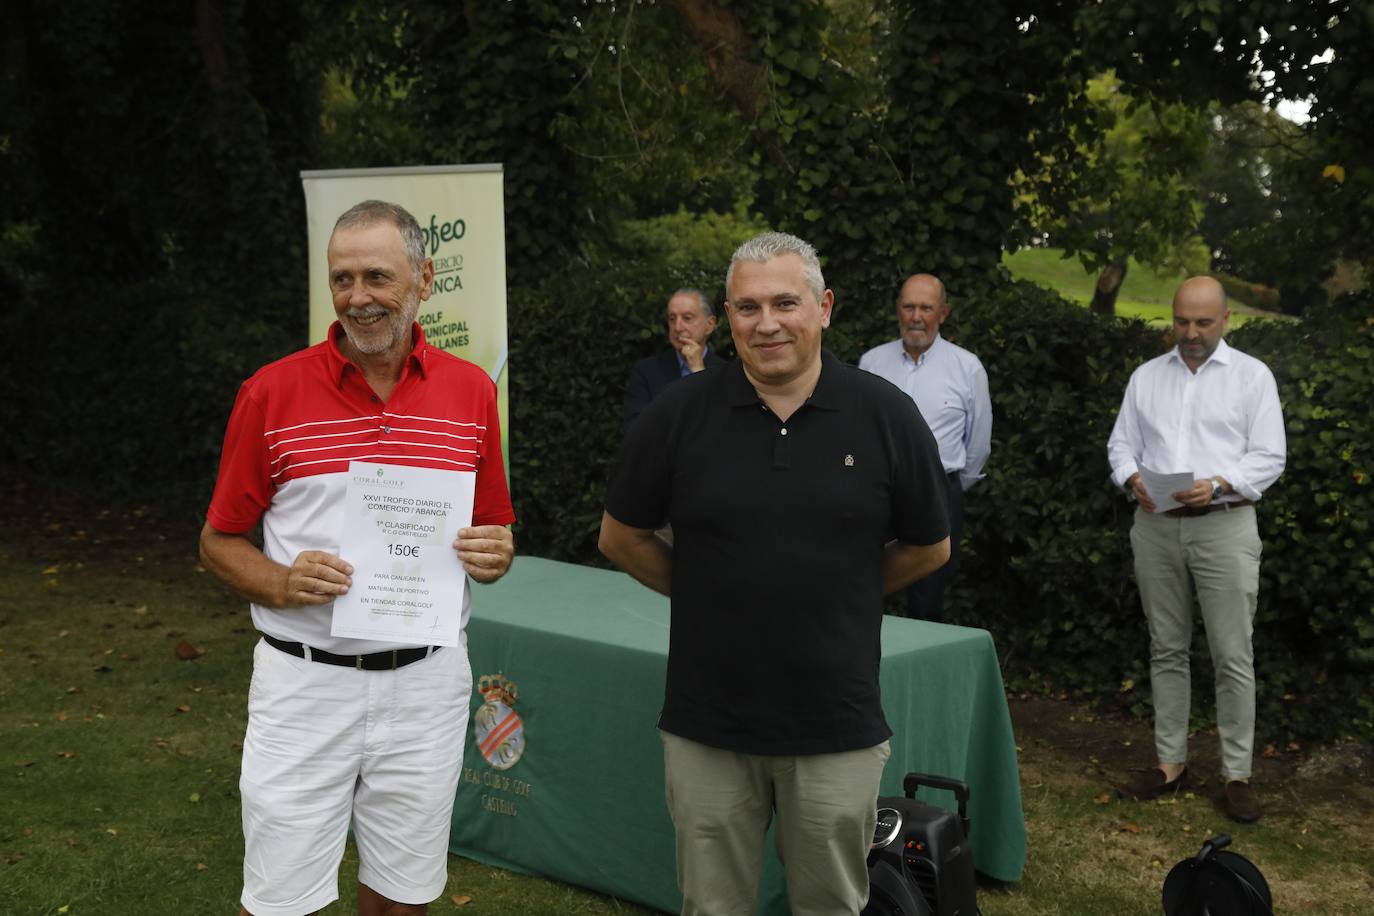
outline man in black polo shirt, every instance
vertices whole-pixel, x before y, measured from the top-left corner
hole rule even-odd
[[[770,232],[740,246],[726,274],[726,311],[739,360],[720,370],[686,377],[653,402],[630,430],[608,492],[600,539],[602,553],[643,583],[673,599],[667,686],[661,718],[668,803],[677,834],[678,872],[686,914],[753,914],[764,838],[773,814],[794,915],[860,913],[868,894],[866,856],[874,827],[877,787],[890,750],[878,685],[882,597],[943,566],[949,555],[946,485],[936,443],[911,400],[890,383],[822,354],[821,339],[834,305],[812,246],[792,236]],[[653,535],[667,521],[675,533],[672,547]]]

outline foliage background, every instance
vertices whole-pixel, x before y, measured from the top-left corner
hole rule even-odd
[[[8,3],[0,100],[0,291],[11,313],[0,380],[12,397],[0,401],[0,465],[103,500],[152,499],[185,516],[203,511],[235,386],[257,367],[304,342],[306,279],[300,169],[469,161],[505,163],[512,341],[512,471],[523,552],[591,563],[604,480],[618,444],[621,391],[628,364],[660,347],[659,309],[672,287],[696,284],[720,300],[721,254],[746,227],[768,224],[816,242],[839,301],[828,347],[848,361],[891,335],[890,299],[899,279],[916,268],[937,271],[953,290],[951,336],[988,365],[996,414],[993,464],[971,498],[965,566],[954,596],[956,619],[993,630],[1011,682],[1145,710],[1145,632],[1130,574],[1126,508],[1105,477],[1105,439],[1129,370],[1165,345],[1143,324],[1094,317],[1044,290],[1009,281],[1000,254],[1031,231],[1016,196],[1125,180],[1136,167],[1094,171],[1085,141],[1100,129],[1085,93],[1089,78],[1114,67],[1123,92],[1169,105],[1318,93],[1317,120],[1285,165],[1284,208],[1307,216],[1272,235],[1271,254],[1299,237],[1306,249],[1366,258],[1371,220],[1370,16],[1350,4],[1167,2],[804,0],[464,3],[423,0],[395,4],[203,0],[171,9],[149,0]],[[1266,552],[1258,645],[1262,733],[1270,739],[1374,732],[1367,682],[1374,657],[1370,540],[1370,300],[1353,296],[1287,325],[1245,327],[1231,338],[1274,368],[1288,413],[1290,468],[1261,506]],[[1275,75],[1267,88],[1251,79],[1256,48]],[[1340,52],[1325,69],[1306,63],[1329,44]],[[1290,275],[1311,258],[1278,259]]]

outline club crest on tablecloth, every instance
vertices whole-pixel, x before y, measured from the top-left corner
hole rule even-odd
[[[474,716],[474,732],[480,752],[485,760],[496,770],[507,770],[520,760],[525,747],[523,723],[514,707],[518,700],[518,688],[514,682],[499,674],[483,675],[478,680],[478,689],[486,700]]]

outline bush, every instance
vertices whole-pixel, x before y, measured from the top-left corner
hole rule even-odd
[[[951,620],[990,629],[999,644],[1008,683],[1014,688],[1063,692],[1142,715],[1149,712],[1148,633],[1134,582],[1128,534],[1134,509],[1110,480],[1105,447],[1127,380],[1136,366],[1166,349],[1161,332],[1139,321],[1101,318],[1033,284],[997,282],[960,294],[944,335],[977,353],[988,369],[995,416],[993,451],[985,479],[970,493],[962,565],[948,598]],[[1298,325],[1256,321],[1231,335],[1233,344],[1270,364],[1278,380],[1288,425],[1288,469],[1258,506],[1265,549],[1256,636],[1260,736],[1271,742],[1374,732],[1367,681],[1374,650],[1374,554],[1368,532],[1374,467],[1365,393],[1371,390],[1370,329],[1350,299],[1343,306]],[[722,298],[720,265],[670,268],[633,252],[598,253],[559,280],[512,295],[512,462],[521,552],[604,566],[595,546],[607,476],[619,446],[624,381],[631,362],[664,347],[661,305],[673,288],[692,284]],[[890,304],[876,291],[864,302],[840,302],[826,345],[848,362],[896,333]],[[1200,627],[1195,646],[1197,724],[1210,723],[1214,710],[1208,655]],[[732,356],[724,321],[712,344]],[[596,308],[569,308],[569,302],[596,303]]]
[[[957,332],[961,343],[978,353],[988,368],[995,414],[994,446],[986,480],[970,493],[963,568],[952,593],[952,619],[992,630],[1002,651],[1010,684],[1060,690],[1143,714],[1148,712],[1148,631],[1134,585],[1128,535],[1133,510],[1109,480],[1104,448],[1130,371],[1164,349],[1158,333],[1138,322],[1100,319],[1034,287],[1018,284],[993,292],[975,308],[965,309]],[[1287,425],[1289,455],[1286,471],[1257,507],[1265,550],[1255,636],[1259,734],[1270,741],[1374,733],[1374,705],[1367,684],[1374,658],[1374,553],[1369,535],[1374,449],[1367,404],[1374,377],[1370,336],[1374,297],[1351,297],[1300,325],[1256,320],[1230,336],[1230,343],[1268,363],[1277,378]],[[1199,631],[1194,654],[1195,717],[1200,724],[1212,721],[1214,706],[1205,640]]]
[[[597,249],[573,270],[536,285],[512,290],[510,298],[511,356],[510,431],[511,476],[517,517],[517,547],[522,552],[573,562],[605,565],[596,547],[606,483],[620,446],[625,385],[631,364],[668,346],[663,318],[667,298],[682,286],[700,289],[719,306],[723,298],[723,270],[690,265],[670,267],[637,251]],[[714,350],[734,358],[723,319],[710,342]]]

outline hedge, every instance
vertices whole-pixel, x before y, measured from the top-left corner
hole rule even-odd
[[[1042,288],[1000,277],[975,290],[952,290],[954,313],[945,335],[978,353],[988,369],[995,416],[993,449],[986,478],[970,494],[962,566],[947,600],[951,619],[993,632],[1012,688],[1059,692],[1141,714],[1148,713],[1147,635],[1132,576],[1128,536],[1132,510],[1109,480],[1104,445],[1132,368],[1164,349],[1163,333],[1140,322],[1100,318]],[[1268,742],[1374,735],[1374,705],[1368,685],[1374,658],[1374,553],[1369,531],[1374,442],[1369,416],[1374,295],[1348,296],[1300,323],[1252,321],[1227,339],[1270,364],[1278,380],[1288,429],[1289,460],[1285,473],[1258,506],[1265,545],[1256,642],[1260,736]],[[511,289],[511,465],[521,553],[602,565],[595,546],[608,470],[619,447],[624,380],[632,361],[663,348],[662,308],[676,286],[698,286],[720,302],[723,269],[667,266],[631,251],[592,251],[556,279]],[[85,371],[52,375],[25,398],[3,451],[7,468],[86,488],[105,499],[129,492],[144,501],[171,493],[181,514],[201,514],[213,476],[223,424],[237,385],[254,367],[291,349],[285,329],[259,321],[217,321],[198,312],[177,323],[170,291],[146,287],[121,298],[121,314],[137,298],[146,318],[123,338],[124,352],[159,352],[153,338],[174,344],[172,362],[102,360],[103,336],[69,338],[67,360]],[[830,277],[841,296],[826,346],[846,361],[896,333],[889,291],[861,294]],[[1195,713],[1200,726],[1211,720],[1210,664],[1200,630],[1196,644]],[[724,321],[713,342],[726,357],[734,356]]]
[[[1100,318],[1038,286],[1003,279],[955,299],[945,335],[978,353],[988,369],[995,416],[993,450],[986,477],[970,494],[962,564],[947,602],[952,621],[987,628],[995,635],[1012,688],[1060,692],[1139,714],[1149,713],[1147,631],[1133,579],[1128,533],[1133,509],[1109,480],[1105,446],[1130,371],[1168,346],[1163,331],[1138,321]],[[1288,427],[1289,464],[1258,507],[1265,552],[1255,641],[1260,737],[1269,742],[1374,734],[1374,705],[1367,687],[1374,650],[1370,475],[1374,473],[1367,395],[1371,390],[1370,325],[1356,315],[1372,301],[1366,296],[1298,324],[1256,321],[1228,336],[1232,344],[1268,362],[1277,377]],[[512,459],[521,551],[577,562],[602,563],[594,547],[606,477],[618,447],[624,378],[632,361],[664,346],[660,317],[665,296],[677,285],[699,285],[720,297],[720,270],[665,273],[648,264],[608,256],[512,302]],[[826,345],[847,361],[896,332],[887,300],[870,305],[841,301]],[[1195,646],[1195,718],[1201,727],[1212,717],[1210,663],[1200,625]],[[728,330],[723,321],[714,343],[729,354]]]

